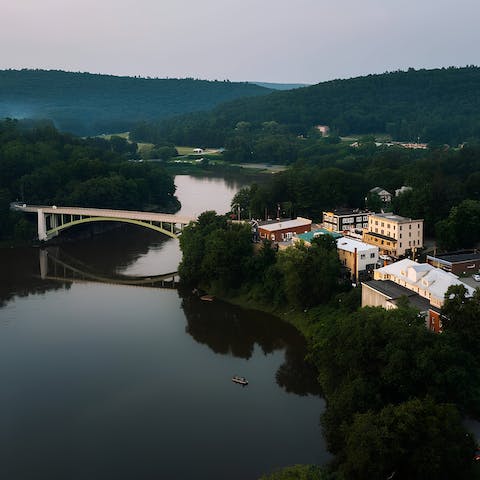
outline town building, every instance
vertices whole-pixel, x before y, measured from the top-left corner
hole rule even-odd
[[[340,232],[348,232],[352,230],[366,228],[368,225],[368,216],[370,212],[357,209],[340,208],[332,211],[323,211],[323,227],[329,231]]]
[[[261,239],[267,239],[276,242],[283,242],[291,240],[294,235],[309,232],[311,231],[312,220],[301,217],[292,220],[290,219],[264,223],[259,221],[258,228],[258,232]]]
[[[440,312],[445,300],[445,295],[449,287],[453,285],[463,285],[469,293],[473,295],[474,289],[460,281],[457,276],[426,263],[421,264],[409,259],[404,259],[374,271],[374,280],[362,282],[362,306],[380,306],[387,309],[397,308],[399,299],[403,297],[414,307],[425,314],[426,326],[436,332],[441,332],[442,326]]]
[[[411,251],[415,254],[417,249],[423,248],[423,219],[412,219],[389,213],[382,213],[378,214],[369,214],[367,229],[363,234],[363,242],[380,247],[380,255],[388,255],[396,258],[402,256]]]
[[[343,266],[349,271],[351,280],[356,282],[360,279],[364,279],[373,273],[379,259],[379,248],[351,238],[343,237],[338,239],[337,240],[337,247],[339,258]]]
[[[457,275],[464,274],[462,275],[476,273],[480,271],[480,252],[477,250],[464,250],[460,251],[433,255],[427,255],[427,263],[435,267],[439,268]]]
[[[383,188],[381,187],[374,187],[368,192],[371,194],[378,195],[382,202],[385,203],[391,203],[392,198],[392,194]]]

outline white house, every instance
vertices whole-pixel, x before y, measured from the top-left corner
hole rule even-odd
[[[379,248],[352,238],[346,237],[342,237],[337,240],[337,248],[339,257],[342,264],[349,269],[351,275],[351,279],[355,281],[373,271],[379,259]]]

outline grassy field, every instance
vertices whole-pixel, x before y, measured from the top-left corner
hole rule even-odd
[[[202,156],[206,155],[210,156],[214,155],[218,156],[222,155],[218,149],[206,149],[201,153],[196,153],[195,154],[194,149],[199,147],[185,146],[176,146],[177,152],[178,150],[179,155],[189,155]]]

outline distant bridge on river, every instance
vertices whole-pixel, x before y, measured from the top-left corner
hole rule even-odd
[[[197,220],[195,217],[161,213],[138,211],[120,210],[77,207],[51,206],[28,205],[20,203],[12,203],[10,209],[27,213],[36,213],[38,218],[38,239],[42,241],[46,241],[53,238],[63,231],[74,226],[91,222],[120,222],[133,224],[154,230],[173,238],[178,238],[184,226]]]

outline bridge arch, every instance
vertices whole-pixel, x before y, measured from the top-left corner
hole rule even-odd
[[[103,222],[107,221],[129,223],[153,230],[173,238],[178,238],[183,228],[191,222],[195,222],[197,218],[182,215],[150,212],[92,208],[88,207],[42,206],[13,203],[9,206],[12,210],[37,214],[38,240],[46,241],[57,235],[62,231],[77,225],[90,222]]]
[[[163,222],[156,226],[153,222],[125,218],[103,217],[84,217],[80,219],[72,220],[47,230],[46,233],[48,238],[51,238],[63,231],[74,226],[94,222],[116,222],[127,223],[136,225],[153,230],[166,235],[172,238],[178,239],[178,233],[175,233],[174,228],[174,223],[170,223],[170,230],[163,228]]]

